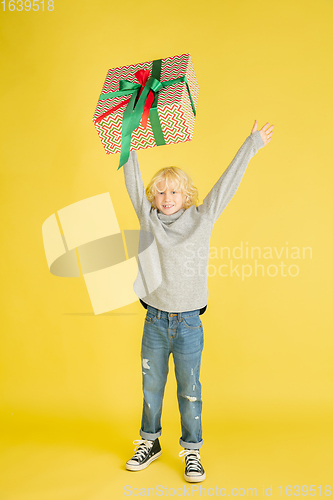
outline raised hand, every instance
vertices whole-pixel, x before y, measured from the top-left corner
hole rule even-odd
[[[271,141],[273,132],[274,125],[271,125],[269,128],[269,123],[267,122],[262,128],[259,132],[264,143],[266,145]],[[257,120],[255,120],[255,122],[251,132],[252,134],[257,131]]]

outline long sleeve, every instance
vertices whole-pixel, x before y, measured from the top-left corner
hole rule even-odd
[[[144,209],[145,210],[150,211],[151,205],[146,195],[138,160],[136,151],[131,151],[130,154],[129,159],[123,167],[124,170],[125,184],[129,195],[136,213],[140,221]]]
[[[250,159],[255,155],[260,148],[264,147],[264,143],[258,130],[255,133],[248,136],[231,163],[204,199],[202,205],[202,210],[208,213],[211,218],[216,221],[228,204],[236,192],[242,179]]]

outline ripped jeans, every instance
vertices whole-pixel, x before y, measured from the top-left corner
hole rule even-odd
[[[169,356],[172,351],[173,356],[177,383],[177,394],[181,420],[182,435],[180,439],[180,445],[185,448],[192,449],[198,449],[203,445],[201,416],[202,408],[200,376],[201,355],[203,350],[204,340],[202,324],[199,314],[200,309],[181,313],[170,313],[156,309],[148,305],[143,334],[141,353],[144,401],[140,434],[143,439],[153,440],[161,436],[161,416],[164,391],[168,373],[168,366]]]

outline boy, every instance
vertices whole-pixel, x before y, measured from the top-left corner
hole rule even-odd
[[[207,307],[208,295],[207,281],[210,237],[214,224],[237,190],[251,157],[271,140],[274,126],[267,123],[258,132],[256,120],[250,134],[231,163],[199,206],[197,199],[197,191],[189,177],[181,170],[174,167],[160,170],[153,178],[145,191],[135,150],[131,152],[129,160],[124,166],[125,183],[141,226],[139,254],[144,253],[144,257],[140,261],[139,273],[134,285],[134,289],[147,311],[143,333],[141,353],[144,398],[140,434],[142,439],[133,442],[136,446],[134,455],[126,464],[126,469],[136,471],[144,469],[162,453],[158,438],[161,434],[161,415],[164,390],[168,372],[168,359],[172,351],[174,360],[182,433],[179,444],[185,449],[178,454],[185,457],[185,481],[198,482],[205,480],[206,474],[201,463],[199,450],[203,443],[202,437],[201,414],[202,406],[200,376],[201,356],[204,342],[202,325],[200,317]],[[160,278],[156,286],[148,291],[154,269]],[[148,234],[154,234],[154,245],[148,245],[144,238]],[[187,261],[189,248],[192,254],[199,257]],[[204,261],[205,273],[201,272]]]

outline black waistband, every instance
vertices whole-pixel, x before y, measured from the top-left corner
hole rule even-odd
[[[207,307],[207,305],[205,306],[204,307],[200,309],[199,315],[201,315],[206,311]],[[140,302],[145,309],[147,309],[147,304],[140,299],[139,298]]]

